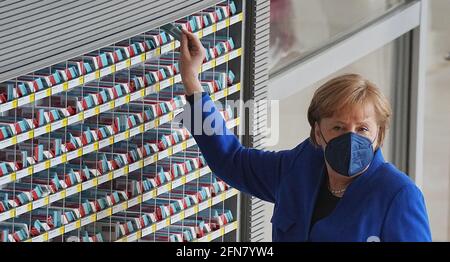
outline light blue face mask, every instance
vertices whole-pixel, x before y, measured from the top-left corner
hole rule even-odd
[[[327,162],[333,170],[344,176],[351,177],[360,174],[366,170],[372,162],[374,155],[373,144],[376,138],[372,141],[365,137],[352,132],[347,133],[337,137],[327,142],[323,136],[322,132],[320,132],[321,135],[326,144],[324,155]]]

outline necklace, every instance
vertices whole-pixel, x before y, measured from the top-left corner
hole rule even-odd
[[[331,189],[330,185],[328,183],[328,190],[334,195],[339,195],[343,194],[346,190],[346,187],[342,189],[336,190]]]

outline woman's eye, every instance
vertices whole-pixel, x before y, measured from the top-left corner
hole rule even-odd
[[[369,129],[365,127],[362,127],[358,130],[361,132],[368,132],[369,130]]]
[[[337,126],[333,127],[333,130],[338,131],[342,130],[341,129],[341,127],[340,126]]]

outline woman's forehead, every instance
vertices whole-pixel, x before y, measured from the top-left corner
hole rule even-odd
[[[369,122],[376,121],[377,116],[376,115],[375,109],[372,103],[366,103],[362,104],[351,105],[347,106],[335,111],[328,119],[337,122],[349,123],[350,122],[354,123],[365,122]]]

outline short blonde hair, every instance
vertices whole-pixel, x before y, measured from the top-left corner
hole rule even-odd
[[[347,74],[331,79],[323,85],[315,92],[308,110],[308,120],[311,127],[310,139],[317,146],[319,145],[315,137],[315,122],[319,123],[323,118],[332,117],[335,112],[347,109],[351,109],[356,106],[363,105],[369,102],[373,103],[377,117],[379,129],[378,136],[378,146],[382,146],[392,113],[391,107],[389,102],[377,86],[360,75],[356,74]]]

